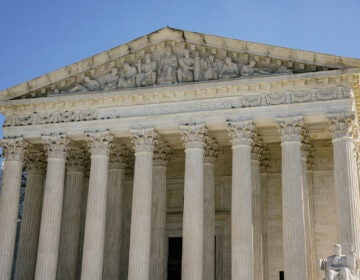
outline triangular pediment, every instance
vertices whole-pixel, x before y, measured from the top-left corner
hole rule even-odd
[[[53,96],[125,89],[139,87],[150,87],[183,83],[200,82],[233,79],[246,79],[259,76],[286,75],[360,67],[360,60],[278,47],[209,35],[168,28],[164,28],[157,31],[89,58],[0,92],[0,99],[4,100]]]

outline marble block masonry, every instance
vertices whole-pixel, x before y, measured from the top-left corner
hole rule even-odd
[[[0,91],[0,112],[6,116],[1,143],[4,156],[3,181],[0,196],[0,280],[63,280],[87,279],[155,280],[178,279],[187,280],[275,280],[283,278],[293,280],[322,280],[326,271],[330,276],[338,274],[326,266],[333,244],[341,244],[343,253],[353,258],[360,255],[360,208],[359,179],[360,147],[358,111],[360,107],[360,59],[342,57],[260,44],[166,27],[127,43],[16,86]],[[24,210],[21,221],[17,221],[21,186],[25,187]],[[333,257],[337,260],[338,249]]]

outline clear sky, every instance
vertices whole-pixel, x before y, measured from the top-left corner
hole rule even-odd
[[[0,90],[28,80],[101,52],[166,26],[192,31],[293,48],[351,57],[360,58],[360,0],[247,0],[217,0],[152,0],[64,0],[60,1],[38,0],[0,0]]]

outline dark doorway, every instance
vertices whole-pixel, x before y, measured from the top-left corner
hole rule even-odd
[[[182,249],[182,237],[174,237],[168,239],[168,249],[167,276],[167,280],[181,280],[181,271]]]
[[[279,280],[284,280],[285,279],[284,276],[284,271],[280,271],[279,274]]]

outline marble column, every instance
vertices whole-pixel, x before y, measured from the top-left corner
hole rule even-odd
[[[254,280],[263,280],[263,245],[262,241],[263,235],[263,217],[262,208],[263,206],[261,198],[260,166],[260,162],[263,150],[263,146],[262,139],[256,137],[252,143],[251,160],[251,171],[252,193],[252,199],[253,223],[254,263]]]
[[[267,238],[268,214],[268,172],[270,164],[270,151],[265,147],[261,158],[260,167],[260,184],[261,188],[260,192],[261,198],[262,223],[262,251],[263,273],[263,280],[269,280],[268,255],[268,242]]]
[[[310,143],[310,139],[308,135],[304,133],[303,140],[301,148],[302,152],[302,160],[303,182],[303,191],[304,209],[305,227],[306,249],[307,256],[308,280],[313,279],[313,274],[312,267],[317,263],[313,261],[313,250],[311,242],[312,238],[311,233],[311,221],[310,212],[309,199],[308,176],[307,167],[308,163],[308,159],[311,147]]]
[[[133,154],[130,154],[129,157],[125,172],[125,179],[123,197],[123,207],[124,211],[123,212],[122,222],[121,245],[120,272],[120,280],[127,280],[128,278],[129,255],[130,239],[131,216],[132,200],[133,191],[134,175],[134,164],[135,160]]]
[[[203,204],[204,198],[204,174],[203,170],[204,160],[204,153],[205,137],[207,130],[204,125],[200,124],[189,125],[181,126],[182,136],[185,146],[185,167],[184,190],[183,228],[182,261],[182,280],[203,280],[203,266],[204,212]]]
[[[283,226],[283,243],[284,265],[284,272],[286,279],[299,280],[307,279],[307,265],[306,242],[306,229],[305,222],[303,184],[303,171],[301,155],[301,143],[304,130],[304,126],[302,117],[290,117],[277,119],[280,129],[281,137],[282,159],[282,204]]]
[[[204,153],[204,220],[204,254],[203,275],[203,279],[214,280],[215,274],[215,162],[217,158],[218,154],[218,145],[214,138],[207,138]]]
[[[108,179],[109,148],[109,144],[112,138],[108,131],[103,132],[92,132],[86,134],[91,151],[91,162],[89,183],[85,227],[82,264],[81,277],[82,280],[102,280],[103,261],[105,238],[106,214],[107,187]]]
[[[32,146],[25,150],[25,158],[27,174],[25,197],[23,215],[20,230],[18,250],[15,271],[15,280],[30,280],[34,279],[39,236],[41,212],[42,207],[44,186],[46,162],[45,156],[43,151],[41,148]]]
[[[166,242],[165,234],[166,218],[166,184],[167,164],[170,159],[171,154],[171,150],[167,143],[161,141],[155,146],[153,165],[153,178],[152,201],[152,220],[151,243],[150,277],[152,279],[165,280],[166,270],[166,260],[165,256]]]
[[[1,140],[1,146],[3,147],[5,160],[5,169],[3,175],[3,184],[0,199],[0,280],[9,280],[11,276],[12,264],[13,260],[15,243],[19,201],[24,155],[24,146],[25,144],[23,139],[19,137],[20,138],[4,139]]]
[[[232,191],[231,214],[231,239],[232,279],[254,279],[253,240],[253,227],[252,204],[251,157],[251,147],[255,133],[255,126],[251,120],[230,122],[228,124],[232,146]]]
[[[62,279],[73,280],[77,279],[77,269],[79,265],[78,254],[79,256],[80,240],[81,212],[81,204],[84,185],[83,183],[84,179],[85,166],[84,166],[87,156],[85,149],[78,144],[74,144],[68,149],[67,166],[64,196],[63,211],[62,215],[61,228],[59,256],[58,264],[57,279]]]
[[[351,113],[345,114],[332,115],[328,117],[329,121],[330,130],[332,134],[334,170],[334,176],[339,234],[340,242],[343,247],[343,251],[346,255],[353,245],[355,252],[360,252],[360,232],[359,221],[360,217],[359,212],[359,191],[357,167],[354,145],[354,139],[357,135],[358,131],[358,127],[356,124],[355,116]]]
[[[86,161],[84,165],[85,167],[83,182],[81,205],[80,224],[79,243],[78,263],[77,274],[77,279],[81,279],[81,270],[82,264],[83,248],[84,242],[85,228],[86,212],[89,183],[90,171],[90,156]]]
[[[60,236],[63,201],[64,185],[65,169],[67,142],[67,137],[61,134],[60,135],[42,136],[42,140],[47,154],[47,171],[44,192],[40,230],[37,257],[35,277],[36,280],[52,280],[56,278]]]
[[[121,265],[120,261],[121,257],[121,237],[122,227],[123,205],[124,178],[125,176],[125,165],[128,155],[128,151],[123,144],[117,141],[117,142],[112,143],[110,150],[110,160],[108,176],[107,204],[106,219],[106,227],[104,259],[103,278],[104,280],[120,279],[120,271]]]
[[[130,240],[128,280],[148,280],[150,276],[150,257],[151,235],[151,216],[152,186],[153,156],[154,144],[157,134],[152,128],[131,130],[135,147],[135,166],[132,204]]]

